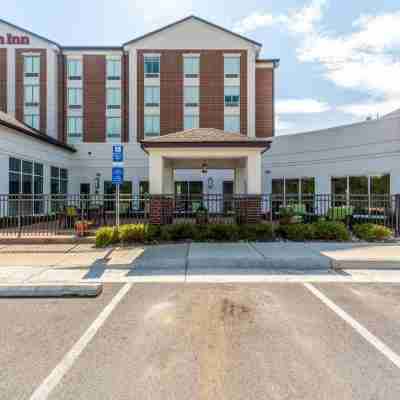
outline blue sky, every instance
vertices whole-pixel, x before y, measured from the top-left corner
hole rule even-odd
[[[282,59],[276,78],[276,104],[278,134],[285,134],[317,129],[364,120],[368,116],[382,115],[400,107],[400,5],[398,0],[305,0],[285,0],[276,1],[268,0],[224,1],[165,0],[161,2],[118,0],[56,0],[14,0],[9,6],[2,8],[1,18],[49,38],[64,45],[119,45],[137,36],[191,14],[196,15],[243,34],[263,43],[262,57]]]

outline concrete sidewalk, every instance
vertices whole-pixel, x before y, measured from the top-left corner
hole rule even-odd
[[[400,246],[395,244],[337,243],[301,243],[287,242],[243,243],[187,243],[151,246],[122,247],[98,249],[89,244],[71,245],[17,245],[0,248],[0,284],[72,282],[112,282],[135,281],[149,282],[158,281],[184,282],[192,280],[201,280],[206,277],[213,279],[219,276],[238,276],[251,278],[258,276],[274,275],[325,276],[333,274],[333,268],[346,270],[361,269],[379,270],[385,269],[400,273]]]

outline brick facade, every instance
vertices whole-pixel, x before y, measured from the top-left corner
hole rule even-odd
[[[23,121],[24,113],[24,76],[23,72],[24,64],[24,58],[23,53],[36,53],[40,54],[40,125],[39,129],[42,133],[46,133],[47,123],[47,53],[46,49],[27,48],[25,49],[16,49],[15,66],[16,77],[15,106],[16,118]]]
[[[83,100],[84,108],[83,112],[84,120],[83,124],[84,138],[84,142],[105,142],[106,118],[106,87],[105,83],[106,75],[106,59],[105,55],[83,55]]]
[[[256,122],[256,137],[265,138],[274,136],[274,107],[273,103],[274,89],[274,70],[271,68],[256,68],[256,110],[255,114]]]
[[[7,49],[5,48],[0,48],[0,111],[7,112]]]
[[[121,134],[122,138],[122,142],[129,142],[129,54],[124,54],[121,59],[122,71],[121,81],[122,97],[121,106],[122,104],[121,117],[122,119],[121,124],[122,130]]]
[[[66,57],[60,54],[57,58],[58,73],[57,76],[57,87],[58,109],[57,127],[58,129],[58,140],[65,142],[67,141],[66,133],[67,127],[66,114],[66,110],[67,98],[66,100],[67,92],[67,88],[66,65]]]

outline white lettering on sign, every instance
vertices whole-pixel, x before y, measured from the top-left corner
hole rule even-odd
[[[13,35],[9,33],[5,34],[7,35],[0,35],[0,45],[29,45],[30,43],[30,39],[28,36],[22,35]]]

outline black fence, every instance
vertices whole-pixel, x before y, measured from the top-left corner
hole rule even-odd
[[[91,230],[104,226],[115,226],[117,221],[117,195],[69,195],[0,195],[0,236],[34,236],[69,235],[74,233],[77,221],[85,221]],[[400,195],[380,195],[366,196],[362,195],[340,196],[322,194],[286,196],[264,194],[257,197],[257,218],[264,221],[277,222],[285,216],[293,214],[298,222],[313,222],[322,217],[342,221],[349,225],[368,222],[384,225],[395,230],[396,234],[400,236]],[[245,220],[244,215],[248,212],[245,200],[252,198],[252,212],[254,213],[254,196],[238,195],[206,194],[204,195],[162,195],[167,199],[169,219],[168,223],[184,222],[201,223],[240,223]],[[153,198],[161,196],[121,194],[119,200],[119,224],[127,224],[152,222],[151,214]]]

